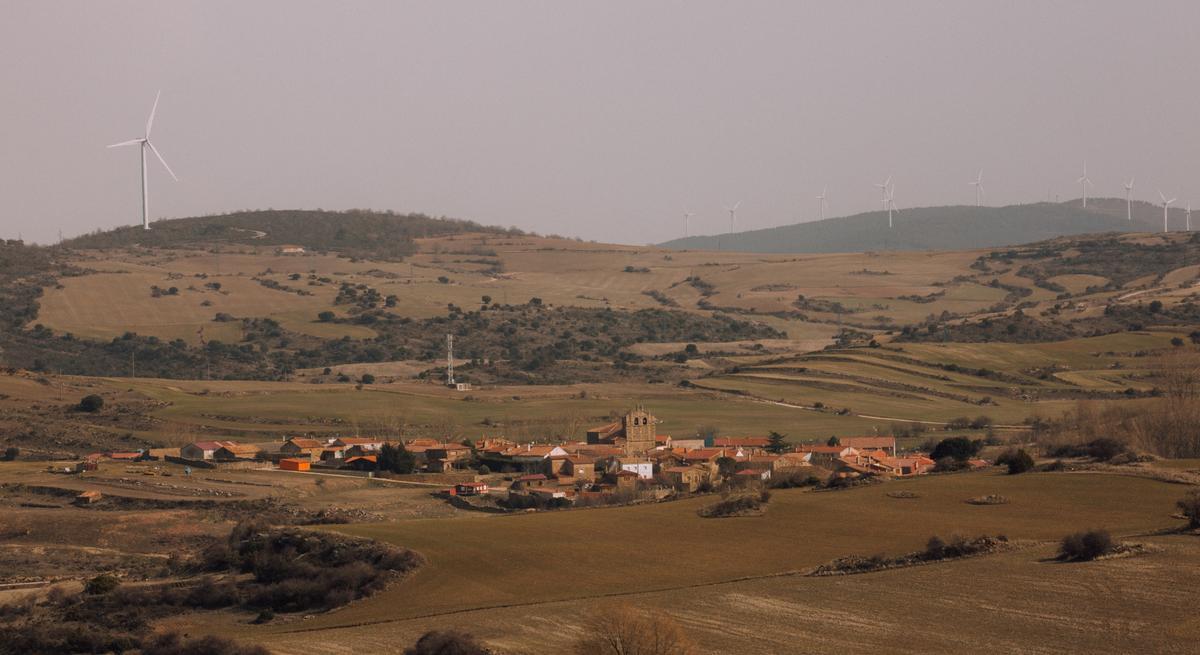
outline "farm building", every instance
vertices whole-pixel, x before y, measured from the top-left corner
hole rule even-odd
[[[217,450],[227,446],[237,446],[236,442],[230,441],[198,441],[186,445],[180,448],[180,456],[185,459],[196,460],[212,460]]]
[[[260,450],[257,446],[230,442],[215,451],[212,457],[213,460],[220,461],[251,460],[256,459],[260,456]]]
[[[688,492],[696,492],[709,478],[709,473],[706,469],[696,466],[676,466],[662,469],[662,478],[675,489]]]
[[[279,461],[279,469],[289,471],[309,471],[311,465],[310,460],[293,458],[284,458]]]
[[[839,438],[839,446],[853,448],[860,451],[877,450],[882,450],[892,457],[896,456],[897,450],[896,441],[895,437],[887,436],[865,436],[861,437],[847,437]]]
[[[455,494],[461,496],[470,496],[486,494],[490,491],[487,483],[483,482],[466,482],[455,485]]]
[[[377,456],[373,455],[359,456],[347,458],[343,464],[343,468],[359,471],[373,471],[377,469]]]
[[[287,440],[280,448],[280,453],[287,457],[291,458],[304,457],[311,461],[318,459],[325,448],[326,444],[318,440],[309,438],[298,437],[294,437]]]

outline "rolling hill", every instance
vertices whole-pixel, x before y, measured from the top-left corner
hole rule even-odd
[[[894,227],[888,230],[886,212],[878,211],[772,228],[719,235],[689,237],[658,244],[664,248],[775,253],[821,253],[887,250],[955,250],[1009,246],[1034,242],[1065,236],[1111,232],[1154,232],[1162,229],[1161,208],[1146,202],[1135,202],[1133,221],[1127,221],[1125,200],[1109,198],[1091,200],[1087,209],[1083,209],[1078,200],[1061,203],[1038,203],[997,207],[951,206],[904,209],[894,215]],[[1183,209],[1172,209],[1172,227],[1182,229],[1185,215]]]

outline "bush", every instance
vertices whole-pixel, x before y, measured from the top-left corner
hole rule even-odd
[[[1035,463],[1032,457],[1023,449],[1010,449],[1000,455],[996,461],[997,465],[1008,466],[1008,474],[1020,474],[1031,470],[1035,467]]]
[[[1106,530],[1094,529],[1088,531],[1070,534],[1063,538],[1059,551],[1059,559],[1070,561],[1089,561],[1111,552],[1115,545],[1110,534]]]
[[[943,439],[936,445],[930,455],[931,459],[938,461],[948,457],[958,461],[963,462],[975,456],[983,446],[983,440],[974,440],[960,436]]]
[[[1200,528],[1200,491],[1192,490],[1182,499],[1177,502],[1177,506],[1181,512],[1189,521],[1189,528]]]
[[[404,650],[404,655],[490,655],[491,651],[478,643],[474,637],[466,633],[450,630],[452,631],[431,631],[426,633],[419,638],[415,645]]]
[[[602,609],[591,614],[584,633],[576,643],[573,650],[578,655],[602,655],[625,654],[650,655],[692,655],[698,651],[683,629],[668,617],[660,613],[646,613],[629,606]]]
[[[81,411],[93,413],[101,410],[104,405],[104,400],[101,396],[94,394],[83,397],[78,405],[78,409]]]
[[[168,632],[155,635],[142,645],[142,655],[269,655],[269,651],[261,646],[246,646],[225,638],[211,635],[191,639],[187,639],[176,632]]]
[[[360,382],[363,384],[374,384],[376,380],[375,376],[373,374],[365,373],[360,377]]]
[[[3,457],[3,461],[14,461],[19,457],[20,453],[20,449],[14,446],[6,448]]]
[[[117,589],[120,585],[120,580],[114,576],[109,574],[101,574],[89,580],[84,587],[84,592],[90,595],[100,595],[109,593]]]
[[[323,311],[318,313],[317,317],[320,322],[329,322],[334,320],[335,316],[334,312],[330,311]]]
[[[1082,444],[1072,444],[1059,446],[1050,451],[1050,455],[1054,457],[1087,457],[1102,461],[1109,461],[1119,456],[1130,452],[1129,448],[1123,443],[1115,439],[1104,437]]]

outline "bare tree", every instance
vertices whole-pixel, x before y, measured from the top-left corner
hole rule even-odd
[[[585,634],[577,641],[574,650],[577,655],[694,655],[697,651],[694,643],[688,638],[679,624],[666,615],[641,612],[627,605],[602,609],[593,615],[585,627]]]

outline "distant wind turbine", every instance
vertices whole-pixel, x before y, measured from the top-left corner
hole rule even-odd
[[[684,237],[687,237],[689,234],[689,218],[696,214],[689,212],[683,212],[684,226]]]
[[[982,198],[984,191],[982,183],[982,177],[983,171],[981,168],[976,179],[968,184],[976,187],[976,207],[982,207]]]
[[[899,210],[894,200],[894,184],[890,188],[885,191],[885,198],[884,202],[886,210],[888,214],[888,223],[889,229],[893,227],[893,212],[899,213]]]
[[[828,204],[827,201],[827,187],[823,187],[822,193],[815,198],[818,200],[818,208],[819,220],[823,220],[825,217],[824,212]]]
[[[134,145],[140,145],[142,192],[142,223],[144,229],[149,230],[148,187],[148,182],[146,162],[146,150],[149,149],[158,159],[174,180],[179,181],[165,160],[150,141],[150,134],[161,92],[159,90],[146,124],[144,137],[110,145],[107,148],[113,148]]]
[[[1124,184],[1127,200],[1127,218],[1130,222],[1132,219],[1132,194],[1134,187],[1135,178],[1131,177],[1128,183]]]
[[[1087,174],[1086,159],[1083,163],[1083,174],[1076,180],[1082,185],[1082,205],[1085,209],[1087,207],[1088,193],[1088,187],[1093,184]]]
[[[889,175],[883,184],[875,184],[876,187],[881,189],[881,198],[885,212],[886,212],[888,200],[888,190],[891,184],[892,177]]]
[[[741,201],[739,201],[731,206],[726,206],[725,209],[729,212],[730,218],[730,228],[729,232],[731,235],[734,231],[736,222],[736,210],[740,207]]]
[[[1190,213],[1191,215],[1190,200],[1187,204],[1187,206],[1185,215],[1186,219],[1185,226],[1185,230],[1189,232],[1191,231],[1190,226]]]
[[[1158,192],[1163,203],[1164,219],[1164,233],[1168,232],[1169,225],[1168,224],[1168,219],[1169,205],[1175,202],[1178,198],[1172,198],[1168,200],[1160,189]]]

